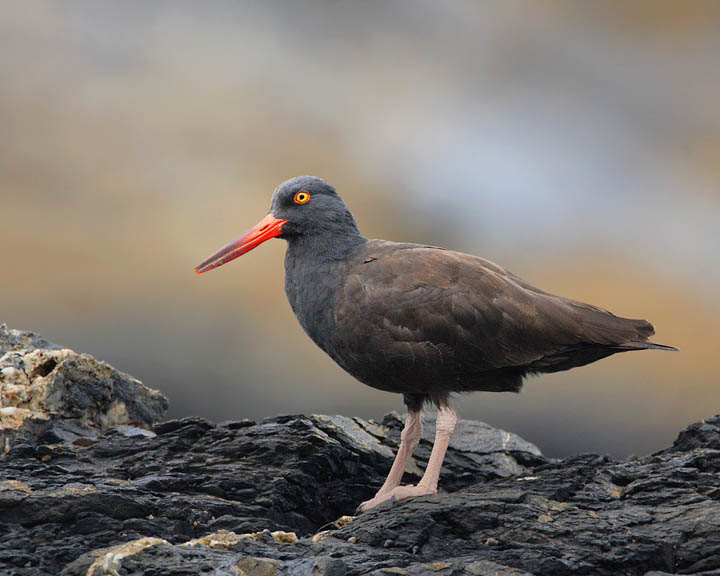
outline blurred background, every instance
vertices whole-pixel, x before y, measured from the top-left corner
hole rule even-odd
[[[265,216],[275,185],[297,174],[316,174],[333,183],[354,212],[366,236],[434,244],[490,258],[544,289],[655,323],[658,342],[681,347],[681,353],[646,352],[620,355],[570,372],[530,379],[521,395],[479,393],[456,400],[459,413],[519,433],[554,457],[593,450],[618,456],[648,453],[668,445],[683,426],[720,411],[717,330],[720,314],[720,3],[713,1],[549,2],[408,0],[389,3],[338,1],[117,2],[3,1],[0,20],[0,319],[13,328],[35,330],[55,341],[107,361],[169,395],[171,417],[196,414],[216,421],[305,411],[375,417],[402,406],[401,397],[368,388],[350,378],[310,342],[294,318],[283,293],[283,241],[272,241],[221,270],[198,278],[191,270],[200,260]]]

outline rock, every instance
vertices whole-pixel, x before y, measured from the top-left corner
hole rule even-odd
[[[257,423],[245,420],[214,424],[198,417],[156,423],[151,430],[129,423],[112,427],[92,410],[80,416],[70,404],[41,418],[26,418],[0,458],[0,574],[6,576],[48,575],[159,574],[174,576],[205,573],[236,575],[468,575],[595,574],[720,574],[720,415],[687,427],[670,448],[646,457],[619,462],[598,455],[581,455],[558,461],[545,459],[536,447],[509,433],[470,421],[459,421],[441,478],[441,493],[384,505],[358,517],[350,517],[358,503],[370,497],[383,481],[399,439],[403,418],[390,413],[380,423],[339,416],[278,416]],[[405,481],[415,482],[429,455],[433,423],[429,422]],[[43,342],[15,332],[9,354],[32,352],[24,342]]]
[[[60,350],[62,347],[47,340],[41,336],[32,332],[10,329],[4,324],[0,324],[0,357],[8,352],[13,351],[42,349],[53,350]]]
[[[193,546],[193,557],[218,558],[218,549],[242,550],[250,546],[252,558],[277,558],[277,547],[308,547],[314,533],[324,528],[329,534],[353,523],[347,516],[379,487],[391,463],[399,433],[397,416],[387,416],[388,427],[358,419],[321,416],[281,416],[256,423],[245,421],[216,425],[197,417],[158,423],[153,429],[154,437],[122,434],[118,429],[94,430],[53,426],[18,436],[0,461],[0,474],[8,480],[0,485],[0,566],[4,562],[17,574],[54,573],[85,574],[97,560],[97,549],[103,548],[127,570],[131,550],[133,558],[162,555],[168,561],[186,562],[189,552],[174,550],[178,545]],[[450,449],[445,474],[469,486],[468,472],[473,452]],[[114,547],[138,540],[145,544],[149,537],[169,542],[166,546],[153,539],[151,551],[139,545],[117,551]],[[330,549],[327,560],[312,568],[329,573],[337,566]],[[501,467],[493,474],[488,464],[478,476],[501,478],[508,473]],[[304,554],[298,561],[307,564],[315,556]],[[542,460],[535,448],[527,457]],[[298,534],[309,543],[295,542]],[[418,477],[408,474],[407,481],[417,481]],[[216,549],[208,557],[203,549]],[[421,453],[417,464],[425,466]]]
[[[102,429],[117,426],[148,428],[165,414],[169,403],[162,393],[144,386],[141,382],[86,354],[80,354],[52,343],[30,332],[10,330],[3,324],[0,328],[0,452],[7,451],[11,442],[23,428],[30,433],[37,430],[47,431],[48,423],[62,422],[61,426],[71,423],[79,427],[98,427]]]
[[[334,545],[319,556],[312,553],[312,536],[321,529],[330,535],[355,523],[347,518],[359,502],[370,497],[381,484],[390,466],[399,431],[395,431],[396,416],[386,417],[389,427],[357,419],[320,416],[282,416],[257,423],[246,421],[216,425],[197,417],[158,423],[153,429],[154,437],[121,434],[117,429],[100,430],[64,429],[60,436],[57,426],[18,436],[0,461],[0,476],[9,480],[0,485],[0,562],[13,575],[56,573],[86,574],[92,565],[99,570],[97,549],[114,548],[105,552],[126,571],[153,558],[177,569],[194,557],[193,571],[230,562],[223,554],[233,552],[233,565],[244,556],[276,560],[284,571],[282,550],[304,550],[291,566],[305,566],[310,573],[348,573],[335,556]],[[445,476],[468,486],[472,452],[450,449]],[[484,465],[477,478],[499,478],[507,475],[507,470]],[[144,544],[155,538],[148,550],[139,545],[117,551],[114,547],[138,540]],[[393,548],[382,557],[401,557]],[[530,457],[544,462],[534,449]],[[418,477],[408,473],[407,481],[418,481]],[[424,468],[422,452],[416,464]]]
[[[720,568],[720,451],[713,447],[720,437],[720,416],[687,428],[671,448],[648,457],[619,463],[590,454],[555,462],[541,461],[515,477],[502,470],[491,476],[487,465],[480,466],[487,479],[451,492],[384,505],[355,519],[341,518],[378,487],[391,461],[385,449],[394,446],[392,429],[355,419],[337,419],[324,416],[284,416],[257,423],[215,425],[197,417],[156,424],[156,437],[125,436],[114,430],[99,432],[88,446],[66,441],[51,445],[24,437],[0,461],[4,482],[0,484],[0,565],[11,575],[62,573],[66,576],[95,573],[106,565],[121,574],[144,574],[163,566],[163,575],[216,570],[220,573],[336,574],[643,574],[650,570],[701,574]],[[467,455],[451,447],[446,475],[468,470]],[[360,434],[356,427],[374,430],[373,441]]]

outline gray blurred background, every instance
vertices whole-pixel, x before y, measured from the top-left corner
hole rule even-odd
[[[681,347],[681,353],[646,352],[620,355],[571,372],[530,380],[520,395],[479,393],[456,400],[460,414],[518,432],[553,456],[594,450],[620,456],[664,448],[682,426],[720,410],[717,331],[720,308],[720,1],[525,2],[515,1],[274,2],[18,1],[3,2],[0,18],[0,320],[15,328],[32,329],[62,344],[106,360],[169,395],[172,416],[195,414],[218,420],[306,411],[375,417],[402,406],[400,397],[365,387],[345,374],[308,340],[295,320],[283,293],[283,241],[272,241],[219,271],[198,278],[192,266],[265,216],[274,186],[297,174],[317,174],[335,184],[369,237],[436,244],[490,258],[545,289],[611,309],[618,314],[649,319],[657,326],[656,341]]]

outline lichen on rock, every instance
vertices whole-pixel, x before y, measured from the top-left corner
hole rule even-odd
[[[9,329],[4,325],[0,325],[0,430],[18,429],[27,418],[40,419],[52,417],[75,421],[79,425],[96,426],[103,429],[114,426],[125,425],[147,428],[162,418],[168,408],[168,401],[159,391],[146,387],[138,380],[87,354],[80,354],[69,349],[60,347],[32,333]]]

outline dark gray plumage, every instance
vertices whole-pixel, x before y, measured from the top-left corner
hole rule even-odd
[[[397,454],[386,481],[374,497],[359,506],[361,512],[387,501],[435,493],[444,456],[457,418],[448,403],[451,393],[475,391],[519,391],[526,375],[567,370],[620,352],[653,348],[675,350],[647,340],[655,331],[648,321],[618,317],[602,309],[540,290],[496,264],[482,258],[435,247],[367,239],[360,234],[355,219],[332,186],[317,177],[305,176],[286,181],[275,190],[269,215],[246,234],[217,251],[195,269],[199,274],[222,265],[275,236],[287,239],[285,288],[288,299],[305,332],[346,371],[368,386],[403,394],[409,412]],[[416,486],[400,486],[402,475],[423,430],[419,412],[427,400],[438,405],[435,442],[423,477]]]
[[[603,309],[545,292],[486,259],[435,247],[362,238],[352,216],[332,187],[318,179],[306,177],[287,181],[274,193],[272,213],[279,218],[293,217],[285,209],[296,190],[302,188],[324,196],[322,214],[308,228],[303,221],[282,235],[289,243],[286,259],[286,292],[293,310],[308,335],[343,368],[366,385],[403,394],[409,405],[427,400],[445,404],[450,393],[473,391],[520,391],[524,375],[561,371],[586,364],[619,352],[652,348],[673,349],[647,340],[655,331],[648,321],[618,317]],[[290,207],[298,213],[307,207]]]

